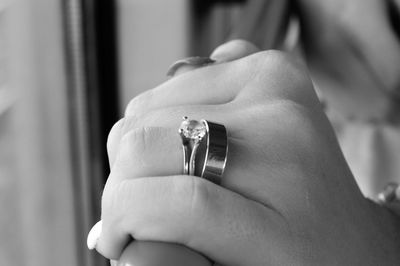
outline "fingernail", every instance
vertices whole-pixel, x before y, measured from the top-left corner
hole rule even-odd
[[[97,243],[102,231],[102,222],[101,220],[95,224],[90,231],[87,238],[87,245],[89,250],[93,250],[96,247]]]
[[[201,57],[195,56],[197,57],[190,57],[183,59],[177,61],[172,64],[169,68],[167,72],[167,76],[171,76],[170,77],[174,76],[177,70],[181,67],[187,65],[187,66],[200,67],[211,64],[215,62],[216,61],[208,57]]]

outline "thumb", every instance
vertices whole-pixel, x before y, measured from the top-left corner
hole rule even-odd
[[[217,47],[212,53],[210,57],[212,59],[216,61],[217,63],[222,62],[227,62],[239,59],[260,51],[260,49],[250,42],[249,42],[245,40],[237,39],[238,40],[233,40],[223,44]]]
[[[219,63],[232,61],[249,55],[258,52],[259,50],[255,45],[247,41],[243,40],[232,40],[217,47],[211,55],[210,57],[191,57],[182,59],[175,62],[170,66],[167,72],[167,76],[171,77],[175,77],[184,73],[215,63]]]

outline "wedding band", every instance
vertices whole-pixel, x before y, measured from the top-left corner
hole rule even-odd
[[[204,120],[200,121],[205,125],[207,134],[206,135],[207,140],[206,147],[206,151],[205,158],[202,170],[200,176],[214,183],[219,184],[221,183],[222,176],[224,172],[226,164],[228,151],[228,147],[227,132],[225,126],[220,124]]]
[[[192,175],[196,175],[217,184],[221,184],[221,179],[226,165],[228,149],[227,132],[224,125],[219,124],[205,120],[198,121],[194,120],[189,120],[186,116],[178,130],[182,140],[183,150],[184,157],[183,155],[184,174]],[[197,167],[196,163],[200,163],[199,167]]]

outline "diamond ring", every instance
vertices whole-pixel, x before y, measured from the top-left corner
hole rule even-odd
[[[184,174],[199,176],[217,184],[220,184],[222,175],[224,171],[226,163],[228,150],[227,133],[226,129],[223,125],[205,120],[198,121],[196,120],[189,120],[186,116],[178,129],[182,140],[184,157]]]
[[[198,121],[194,120],[190,120],[185,116],[181,125],[179,129],[179,133],[181,137],[183,146],[184,160],[184,174],[189,175],[195,175],[195,169],[196,153],[201,141],[202,141],[206,134],[206,128],[204,124]]]

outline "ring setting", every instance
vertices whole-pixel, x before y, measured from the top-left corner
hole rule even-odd
[[[184,174],[189,175],[195,175],[206,179],[216,184],[220,184],[227,160],[228,149],[227,132],[224,125],[208,121],[203,119],[199,121],[195,120],[189,120],[189,118],[185,116],[179,128],[179,133],[181,137],[184,157],[183,164]]]
[[[184,158],[184,174],[191,175],[195,175],[195,162],[196,158],[197,150],[201,142],[207,133],[206,128],[204,124],[198,121],[194,120],[190,120],[185,116],[179,128],[179,133],[182,139]]]

